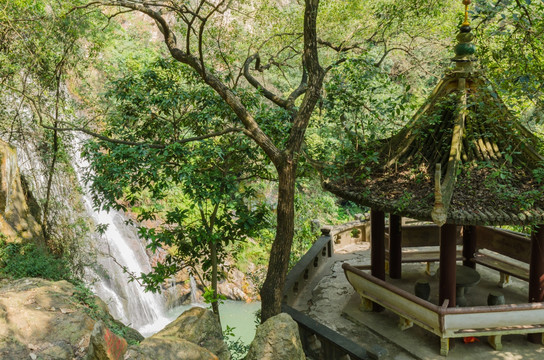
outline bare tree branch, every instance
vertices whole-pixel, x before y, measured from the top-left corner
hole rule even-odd
[[[250,74],[249,68],[250,64],[254,61],[256,62],[256,69],[260,63],[260,57],[258,53],[256,53],[247,58],[243,67],[243,75],[252,86],[261,91],[264,96],[271,101],[277,105],[288,110],[289,104],[286,100],[275,94],[271,91],[267,89],[255,78]]]
[[[335,45],[328,41],[324,40],[318,38],[318,44],[326,46],[334,50],[339,53],[346,52],[356,49],[361,49],[360,46],[363,42],[359,42],[354,44],[348,45],[343,41],[339,45]]]

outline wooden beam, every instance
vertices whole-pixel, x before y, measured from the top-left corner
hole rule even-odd
[[[441,226],[440,237],[440,267],[439,290],[439,303],[442,304],[447,298],[449,301],[449,307],[456,307],[456,225],[452,224],[445,224]]]
[[[385,221],[385,215],[383,211],[371,209],[371,272],[372,276],[385,281],[385,243],[384,239]],[[374,304],[373,311],[382,311],[383,307],[377,304]]]

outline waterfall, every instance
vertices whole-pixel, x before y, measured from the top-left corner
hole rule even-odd
[[[5,197],[6,195],[6,200],[4,212],[6,214],[10,212],[11,208],[12,194],[12,190],[14,186],[13,181],[14,183],[17,172],[17,160],[16,155],[9,151],[6,151],[5,168],[5,181],[6,185],[5,188],[6,192]]]
[[[150,292],[145,292],[143,287],[136,281],[131,281],[129,275],[123,271],[123,267],[129,272],[137,276],[152,269],[142,240],[138,237],[136,228],[126,223],[127,218],[121,213],[115,210],[105,211],[96,211],[93,207],[91,195],[82,180],[83,169],[88,166],[87,162],[79,156],[79,149],[84,139],[75,139],[78,143],[75,168],[78,179],[84,191],[83,197],[86,210],[96,225],[106,226],[106,230],[102,234],[94,233],[90,250],[97,254],[95,264],[88,266],[85,270],[86,279],[91,283],[91,289],[107,304],[111,314],[125,324],[138,330],[144,335],[150,335],[161,328],[169,322],[165,316],[165,310],[164,301],[161,295]]]
[[[195,304],[195,305],[199,304],[197,293],[197,285],[194,277],[191,273],[190,278],[190,285],[191,293],[190,291],[191,301],[191,305]]]

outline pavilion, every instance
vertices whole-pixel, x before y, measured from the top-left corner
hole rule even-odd
[[[391,278],[401,278],[402,252],[401,218],[405,217],[433,222],[439,226],[439,302],[449,299],[449,307],[456,307],[456,248],[457,228],[462,226],[464,266],[474,267],[473,256],[475,250],[474,229],[475,225],[528,225],[532,227],[528,302],[544,302],[544,158],[542,154],[544,143],[519,122],[507,108],[481,70],[476,69],[475,47],[472,43],[473,36],[466,11],[464,21],[457,36],[458,43],[455,47],[454,68],[446,74],[436,87],[429,98],[408,124],[392,137],[369,143],[361,151],[365,153],[374,152],[378,160],[371,165],[352,162],[343,167],[341,180],[324,180],[325,189],[343,198],[371,208],[371,275],[385,281],[385,214],[389,212],[389,273]],[[541,341],[541,335],[529,334],[530,341]],[[464,0],[465,8],[470,4],[470,0]]]

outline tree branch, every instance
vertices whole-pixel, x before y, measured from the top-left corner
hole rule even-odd
[[[291,154],[295,154],[299,152],[302,145],[306,129],[311,115],[320,96],[325,73],[319,62],[317,43],[317,33],[316,26],[319,0],[306,0],[304,19],[304,39],[303,66],[308,73],[308,86],[301,105],[295,117],[287,143],[287,151]]]
[[[256,69],[259,69],[260,61],[260,57],[258,53],[256,53],[247,58],[243,67],[243,74],[247,81],[254,87],[258,90],[261,91],[264,96],[275,104],[283,108],[288,109],[289,105],[288,101],[275,94],[271,91],[267,89],[255,78],[250,74],[249,68],[250,64],[254,61],[256,62]]]
[[[223,130],[204,135],[181,139],[170,143],[166,144],[143,142],[137,142],[111,138],[83,127],[56,127],[43,124],[39,124],[46,129],[60,131],[74,131],[81,132],[107,142],[121,145],[136,146],[144,146],[156,149],[163,149],[172,144],[184,144],[196,141],[199,141],[236,132],[243,132],[243,129],[235,128],[227,128]]]
[[[340,45],[334,45],[330,42],[319,38],[317,40],[320,45],[323,45],[328,47],[340,53],[350,51],[354,49],[360,49],[361,42],[350,45],[346,45],[344,41],[341,42]]]

